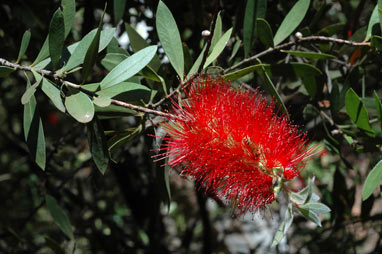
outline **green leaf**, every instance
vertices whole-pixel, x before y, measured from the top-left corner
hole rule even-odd
[[[87,123],[91,121],[93,119],[95,110],[92,102],[88,96],[84,93],[83,92],[80,92],[73,94],[65,98],[65,105],[67,110],[69,114],[79,122],[83,123]]]
[[[314,211],[306,209],[299,207],[297,207],[298,211],[307,219],[313,222],[320,227],[322,226],[321,223],[321,221],[317,214]]]
[[[293,221],[294,216],[293,213],[292,205],[290,204],[287,209],[283,220],[275,235],[274,239],[272,243],[271,247],[275,247],[283,238],[287,232],[291,225]]]
[[[94,29],[85,36],[81,41],[70,46],[68,48],[69,51],[72,52],[70,58],[69,57],[67,64],[59,71],[62,72],[73,69],[83,63],[86,55],[86,53],[92,42],[97,33],[97,29]],[[115,32],[115,28],[109,28],[111,29],[106,29],[103,31],[101,31],[99,49],[98,48],[98,53],[102,51],[109,44],[113,37]]]
[[[238,79],[246,75],[255,71],[262,70],[263,66],[262,64],[256,64],[258,65],[253,65],[236,71],[223,75],[224,78],[228,80],[233,81]]]
[[[64,21],[65,37],[64,35],[65,39],[69,34],[72,28],[75,16],[76,10],[76,6],[75,0],[62,0],[61,3]]]
[[[38,55],[35,60],[32,64],[32,66],[33,66],[39,63],[43,60],[49,57],[49,35],[48,35],[45,40],[42,47],[41,48]]]
[[[258,18],[257,21],[257,35],[262,43],[267,47],[274,47],[273,34],[272,30],[269,23],[264,19],[260,18]]]
[[[55,198],[49,195],[46,195],[45,198],[47,208],[53,219],[56,224],[69,239],[74,240],[74,236],[71,224],[69,218],[67,214],[58,204]]]
[[[206,46],[204,46],[196,61],[194,63],[189,72],[187,76],[187,78],[189,78],[193,75],[198,71],[199,67],[201,64],[205,50],[206,50]]]
[[[377,4],[378,8],[378,13],[380,26],[381,32],[382,30],[382,0],[378,0]]]
[[[15,69],[8,67],[4,66],[0,66],[0,78],[4,78],[8,76],[8,75],[14,71],[15,71]]]
[[[114,20],[114,24],[117,25],[122,18],[124,14],[127,0],[114,0],[113,3]]]
[[[298,0],[296,3],[288,13],[287,15],[282,22],[277,31],[274,38],[274,43],[275,47],[277,45],[286,39],[300,24],[304,18],[309,8],[310,2],[310,0]]]
[[[211,53],[211,51],[214,47],[221,37],[223,32],[222,29],[221,11],[219,11],[216,18],[216,22],[214,32],[211,41],[210,49],[209,53]]]
[[[140,50],[149,46],[149,44],[137,33],[135,29],[133,29],[130,25],[126,23],[125,25],[126,31],[128,34],[131,46],[134,52],[136,52]],[[155,55],[149,64],[149,65],[153,70],[158,71],[159,68],[161,64],[161,62],[158,56],[158,55],[155,54]]]
[[[232,53],[229,59],[227,60],[230,61],[235,57],[237,53],[240,48],[241,44],[242,41],[239,38],[235,43],[233,47]]]
[[[371,37],[371,46],[372,46],[378,49],[378,50],[382,50],[382,38],[381,36],[377,36],[375,35]]]
[[[30,41],[31,35],[31,33],[29,29],[28,30],[24,32],[22,39],[20,48],[18,56],[16,63],[18,63],[24,55],[28,47]]]
[[[289,120],[289,115],[284,103],[281,98],[277,91],[277,90],[265,69],[265,65],[261,65],[261,68],[263,73],[265,84],[266,87],[268,92],[273,96],[273,99],[275,99],[277,105],[280,107],[287,117]]]
[[[380,100],[376,92],[374,90],[374,96],[377,112],[377,116],[382,130],[382,105]]]
[[[65,113],[66,110],[61,97],[61,93],[60,91],[52,82],[45,78],[43,78],[42,87],[41,87],[43,92],[46,94],[53,103],[57,109],[58,109],[62,112]]]
[[[244,17],[243,28],[244,55],[245,59],[247,57],[251,49],[253,44],[256,39],[257,32],[256,31],[257,18],[264,18],[265,16],[267,1],[265,0],[247,0]]]
[[[62,13],[60,9],[57,9],[57,10],[54,14],[49,27],[49,36],[48,34],[49,42],[49,52],[54,70],[56,70],[57,65],[61,57],[61,55],[64,43],[65,37],[65,33],[64,18]]]
[[[321,203],[313,202],[309,202],[307,203],[302,205],[299,207],[306,209],[306,210],[310,210],[318,214],[322,214],[329,213],[331,211],[330,208],[325,205]]]
[[[382,160],[378,162],[370,172],[367,177],[364,184],[362,194],[362,200],[364,201],[370,197],[374,191],[377,186],[381,185],[382,181]]]
[[[24,135],[32,158],[41,169],[44,170],[46,163],[46,153],[45,140],[42,122],[37,108],[37,103],[33,94],[28,102],[24,106],[24,114],[23,121]],[[29,89],[30,85],[29,79],[28,82],[27,87]]]
[[[126,80],[131,77],[137,73],[147,65],[151,60],[155,54],[158,46],[150,46],[141,50],[129,57],[125,60],[116,66],[102,81],[100,85],[102,89],[108,88]]]
[[[133,140],[140,134],[142,130],[142,126],[140,125],[136,128],[131,128],[117,133],[107,141],[107,144],[110,155],[112,155],[116,150],[117,149],[123,145],[124,145]]]
[[[371,38],[373,30],[374,25],[378,24],[379,22],[378,5],[376,5],[369,20],[368,26],[365,39],[364,40],[364,41],[368,41]]]
[[[204,65],[203,68],[204,69],[209,65],[219,56],[226,46],[227,43],[230,38],[232,32],[232,28],[230,29],[224,33],[224,34],[219,40],[216,44],[214,48],[212,50],[210,55],[208,56]]]
[[[99,96],[98,97],[94,97],[93,99],[93,103],[98,106],[101,107],[108,107],[111,103],[111,98],[107,97]]]
[[[127,59],[127,56],[123,54],[117,53],[108,53],[101,61],[101,63],[106,69],[110,71],[120,63],[126,59]]]
[[[281,52],[289,54],[295,56],[302,57],[310,59],[333,59],[337,58],[336,56],[328,54],[322,53],[310,52],[300,51],[282,50],[280,50]]]
[[[91,153],[94,161],[99,171],[103,174],[105,173],[108,167],[109,163],[109,154],[108,152],[106,139],[105,137],[103,128],[100,122],[96,116],[95,116],[92,121],[88,124],[88,140],[90,148]]]
[[[351,87],[346,93],[345,100],[346,111],[353,122],[356,124],[358,128],[366,132],[369,136],[373,136],[374,132],[371,128],[369,121],[368,114],[365,107],[359,97]]]
[[[184,59],[182,45],[180,36],[178,28],[172,14],[166,5],[161,1],[159,1],[156,14],[156,27],[159,39],[166,54],[171,64],[177,73],[181,81],[185,80],[184,79]]]
[[[345,25],[345,23],[338,23],[330,25],[329,25],[325,27],[319,31],[318,35],[321,35],[332,36],[340,31]]]
[[[21,98],[21,102],[23,105],[29,102],[31,98],[34,94],[41,81],[41,80],[37,81],[32,86],[28,87],[24,93]]]
[[[149,88],[140,84],[128,82],[121,82],[121,83],[97,92],[97,95],[104,97],[112,98],[117,100],[130,102],[130,103],[135,101],[137,102],[142,100],[146,102],[150,99],[150,94],[151,92]]]
[[[104,10],[99,23],[97,31],[89,47],[86,52],[85,59],[84,57],[84,62],[82,74],[82,85],[87,79],[87,78],[91,72],[95,63],[97,58],[100,41],[100,35],[102,27],[103,19],[106,11],[107,3],[105,3],[105,5]]]

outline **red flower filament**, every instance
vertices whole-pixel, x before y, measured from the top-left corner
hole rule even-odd
[[[178,103],[173,101],[174,114],[179,117],[161,125],[170,135],[164,138],[167,142],[160,150],[166,150],[165,157],[169,157],[169,165],[174,168],[182,168],[182,175],[189,176],[197,181],[209,192],[229,201],[236,211],[240,214],[246,211],[254,212],[266,206],[274,201],[277,183],[291,179],[298,175],[306,163],[306,159],[312,156],[312,150],[307,148],[307,140],[305,134],[300,134],[296,126],[292,125],[285,116],[278,116],[274,111],[275,103],[268,104],[261,94],[240,88],[236,89],[232,87],[230,83],[220,79],[214,80],[208,79],[200,80],[192,84],[185,90],[186,98]]]

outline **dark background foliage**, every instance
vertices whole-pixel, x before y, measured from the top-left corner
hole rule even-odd
[[[361,48],[332,44],[316,44],[312,42],[298,46],[300,50],[318,51],[335,55],[337,59],[330,61],[313,61],[276,52],[265,56],[261,59],[263,63],[305,62],[316,66],[323,74],[317,85],[317,95],[311,98],[301,84],[301,79],[288,75],[289,69],[273,69],[272,81],[276,85],[294,123],[300,125],[314,142],[321,143],[324,152],[311,163],[303,173],[304,178],[316,174],[316,182],[322,201],[332,209],[332,213],[323,218],[323,227],[319,228],[297,216],[288,237],[276,248],[269,249],[270,241],[280,221],[279,211],[283,207],[276,205],[258,215],[233,218],[230,210],[220,201],[196,191],[192,181],[181,179],[174,170],[169,172],[172,199],[170,209],[163,181],[167,168],[161,166],[164,162],[152,162],[156,142],[149,134],[154,134],[154,128],[149,124],[113,155],[114,159],[105,175],[100,174],[90,156],[86,125],[78,123],[69,116],[58,111],[41,92],[35,93],[45,132],[47,152],[46,170],[42,171],[31,158],[23,134],[23,107],[19,101],[27,85],[22,71],[0,80],[0,253],[263,253],[377,253],[382,252],[382,205],[379,191],[362,203],[361,196],[362,186],[369,171],[381,158],[381,133],[372,91],[380,95],[382,53],[374,48]],[[193,64],[206,40],[201,37],[201,31],[209,28],[214,15],[221,9],[223,32],[233,27],[232,38],[215,64],[225,69],[242,60],[244,53],[242,45],[234,58],[229,60],[235,41],[243,38],[243,20],[246,1],[226,1],[179,0],[164,1],[174,16],[184,43],[188,46]],[[31,41],[22,63],[28,65],[36,58],[47,35],[51,17],[60,4],[58,1],[18,1],[2,0],[0,4],[0,57],[12,61],[16,59],[24,30],[31,29]],[[333,0],[316,0],[311,3],[308,13],[298,29],[305,35],[325,35],[358,41],[362,41],[376,1],[366,0],[337,1]],[[76,19],[65,45],[69,45],[79,40],[98,25],[106,1],[78,0],[76,4]],[[122,20],[134,26],[143,21],[149,27],[147,40],[152,46],[160,43],[155,28],[155,16],[158,0],[127,1]],[[361,97],[369,113],[375,135],[369,136],[351,121],[345,110],[345,94],[350,87]],[[54,223],[46,207],[44,198],[46,194],[53,196],[68,215],[74,230],[75,241],[69,239]],[[266,17],[274,33],[296,1],[276,0],[268,1]],[[102,123],[105,130],[120,130],[139,127],[142,116],[130,116],[113,119],[103,119]],[[159,72],[165,79],[168,87],[177,87],[178,81],[175,72],[168,63],[163,64]],[[98,56],[96,65],[88,83],[99,81],[108,73],[100,62],[105,52]],[[251,74],[241,78],[240,82],[265,90],[261,76]],[[109,1],[106,13],[105,25],[113,26],[113,2]],[[267,49],[258,40],[251,49],[250,56]],[[116,37],[122,36],[126,30],[120,22]],[[80,76],[72,75],[67,78],[77,84],[81,81]],[[330,32],[324,29],[333,24],[339,24],[337,29]],[[328,83],[334,88],[329,92]],[[163,60],[164,52],[159,51]],[[377,28],[375,34],[381,35]]]

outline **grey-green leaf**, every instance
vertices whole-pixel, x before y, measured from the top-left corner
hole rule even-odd
[[[380,100],[376,92],[374,90],[374,97],[377,110],[377,115],[381,129],[382,129],[382,105]]]
[[[322,214],[329,213],[331,211],[330,208],[325,205],[321,203],[315,202],[309,202],[300,206],[305,209],[310,210],[318,214]]]
[[[261,64],[257,64],[257,65],[248,66],[248,67],[242,69],[229,73],[225,74],[223,77],[228,80],[233,81],[238,79],[246,75],[255,71],[261,70],[262,69],[262,65]]]
[[[45,78],[43,78],[42,85],[42,91],[46,94],[56,107],[58,109],[62,112],[65,113],[65,107],[62,100],[60,90],[52,83],[47,79]]]
[[[125,11],[125,8],[127,0],[114,0],[113,3],[114,20],[114,24],[117,25],[122,18]]]
[[[274,43],[275,47],[277,45],[286,39],[300,24],[304,18],[309,8],[310,2],[310,0],[298,0],[296,3],[288,13],[287,15],[282,22],[277,31],[274,38]]]
[[[49,36],[48,34],[49,42],[49,52],[54,70],[55,70],[59,61],[60,60],[64,42],[65,36],[65,31],[64,18],[62,13],[60,9],[57,9],[53,16],[53,17],[50,23],[49,30]]]
[[[139,33],[128,24],[126,23],[125,25],[126,31],[128,35],[130,42],[132,48],[134,52],[136,52],[140,50],[149,46],[149,44],[141,37]],[[157,72],[161,64],[161,62],[158,56],[158,55],[155,54],[155,55],[149,64],[149,66],[155,70]]]
[[[39,63],[48,57],[49,57],[49,35],[48,35],[45,40],[42,47],[41,48],[36,58],[32,64],[32,66],[33,66]]]
[[[337,58],[336,56],[328,54],[323,53],[311,52],[300,51],[284,50],[280,50],[281,52],[289,54],[294,56],[307,58],[310,59],[333,59]]]
[[[24,93],[21,98],[21,102],[23,105],[29,102],[31,98],[34,94],[41,81],[41,80],[37,81],[32,86],[28,87]]]
[[[103,174],[105,173],[108,167],[109,163],[109,154],[108,152],[106,139],[105,137],[103,128],[100,122],[97,117],[94,117],[92,121],[88,124],[88,139],[90,147],[90,150],[94,161],[99,171]]]
[[[321,223],[321,221],[317,214],[314,211],[306,209],[299,207],[297,207],[298,211],[307,219],[313,222],[320,227],[322,226]]]
[[[369,20],[368,26],[365,39],[364,40],[364,41],[368,41],[371,38],[373,30],[374,25],[377,25],[379,22],[378,5],[378,3],[373,10],[372,14]]]
[[[60,70],[61,72],[73,69],[83,63],[88,49],[89,48],[91,43],[96,35],[97,31],[96,29],[95,29],[90,32],[78,43],[76,43],[68,47],[69,50],[72,50],[71,56],[68,60],[67,64]],[[115,32],[115,28],[109,28],[111,29],[106,29],[102,31],[101,32],[98,53],[102,51],[109,44],[113,37]]]
[[[184,58],[182,46],[179,31],[174,18],[167,6],[161,1],[159,1],[156,14],[156,27],[159,39],[166,54],[171,64],[177,73],[182,82],[184,78]]]
[[[99,97],[94,97],[93,99],[93,103],[98,106],[101,107],[108,107],[111,103],[111,99],[110,97],[98,96]]]
[[[378,13],[380,26],[381,32],[382,30],[382,0],[378,0],[377,4],[378,8]]]
[[[67,110],[70,115],[78,121],[82,123],[86,123],[90,122],[93,118],[95,109],[93,104],[89,97],[84,93],[83,92],[80,92],[73,94],[65,98],[65,105]]]
[[[120,63],[126,59],[127,59],[127,56],[123,54],[117,53],[108,53],[101,61],[101,63],[106,69],[110,71]]]
[[[31,35],[31,33],[29,29],[28,30],[24,32],[22,39],[20,48],[18,56],[16,63],[18,63],[24,55],[28,47],[30,41]]]
[[[221,38],[222,34],[222,24],[221,15],[221,11],[219,11],[217,15],[216,20],[215,28],[211,41],[210,50],[209,54],[214,47],[220,38]]]
[[[103,20],[106,10],[106,5],[108,4],[105,4],[104,10],[100,20],[99,23],[97,31],[89,47],[86,52],[85,59],[84,57],[84,62],[82,74],[82,83],[84,83],[87,79],[92,70],[97,58],[100,41],[100,37],[102,26]]]
[[[65,30],[65,38],[67,37],[70,32],[74,21],[76,9],[75,2],[75,0],[62,0],[61,3],[63,11],[64,24]]]
[[[150,46],[141,50],[129,57],[125,60],[116,66],[102,81],[100,85],[102,90],[103,89],[110,87],[126,80],[131,77],[137,73],[147,65],[151,60],[155,54],[157,50],[157,46]]]
[[[263,18],[265,15],[267,1],[265,0],[247,0],[246,6],[245,9],[243,25],[243,33],[244,53],[244,57],[247,57],[254,42],[256,38],[257,33],[256,30],[257,22],[257,18]]]
[[[205,63],[203,67],[203,69],[205,68],[213,62],[222,52],[226,46],[227,43],[230,38],[232,32],[232,28],[230,29],[224,33],[225,34],[221,37],[212,50],[211,53],[207,58]]]
[[[55,198],[49,195],[46,195],[45,198],[47,208],[53,219],[56,224],[69,239],[74,240],[74,236],[72,227],[69,218],[67,214],[58,204]]]
[[[293,221],[294,216],[293,213],[292,207],[293,206],[289,205],[282,222],[276,233],[273,241],[271,247],[273,247],[277,245],[283,238],[287,232]]]
[[[367,177],[364,184],[362,194],[362,199],[363,201],[369,198],[374,191],[377,186],[381,185],[382,181],[382,160],[378,162],[370,172]]]
[[[37,103],[33,94],[28,102],[24,106],[24,114],[23,121],[24,135],[32,158],[41,169],[45,170],[46,160],[46,153],[45,140],[43,128],[42,123],[37,107]],[[30,86],[29,79],[27,87],[28,89]]]
[[[193,75],[198,71],[199,67],[201,64],[201,62],[203,58],[204,53],[206,49],[206,46],[204,46],[201,52],[196,60],[192,66],[187,76],[187,78],[189,78]]]
[[[257,35],[262,43],[266,46],[269,47],[274,47],[273,34],[272,30],[269,23],[264,19],[260,18],[258,18],[257,21]]]
[[[369,121],[368,114],[364,105],[359,97],[351,87],[346,93],[345,100],[345,102],[346,110],[349,116],[352,120],[357,126],[360,129],[366,132],[366,134],[371,135],[369,136],[374,136],[374,132],[371,127]]]

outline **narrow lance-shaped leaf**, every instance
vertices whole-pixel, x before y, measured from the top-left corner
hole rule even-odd
[[[46,94],[56,107],[58,109],[62,112],[65,113],[65,107],[62,100],[60,90],[52,83],[47,79],[45,78],[43,78],[42,87],[41,86],[42,91]]]
[[[96,35],[97,29],[95,29],[90,32],[79,42],[72,45],[68,47],[69,51],[72,50],[71,56],[68,60],[67,64],[62,68],[58,71],[62,72],[73,69],[83,63],[85,58],[86,53],[91,43]],[[115,32],[115,28],[109,28],[111,29],[106,29],[102,31],[101,31],[99,48],[98,49],[98,53],[102,51],[109,44],[113,37]]]
[[[63,11],[64,24],[65,30],[65,35],[64,37],[66,38],[70,32],[74,21],[76,8],[75,4],[75,0],[62,0],[61,3]]]
[[[345,102],[346,110],[352,121],[356,124],[358,128],[366,132],[367,135],[373,136],[374,132],[371,128],[368,117],[368,114],[365,107],[359,97],[351,87],[346,93],[345,100]]]
[[[374,97],[377,110],[377,115],[381,129],[382,129],[382,105],[380,100],[376,92],[374,90]]]
[[[49,35],[48,35],[45,40],[36,58],[32,64],[31,66],[33,66],[39,63],[45,59],[49,57]]]
[[[37,103],[33,94],[29,100],[29,102],[24,105],[24,114],[23,121],[24,135],[32,158],[41,169],[45,170],[46,160],[46,153],[45,140],[43,128],[42,123],[37,107]],[[29,80],[28,79],[27,89],[31,87]]]
[[[30,41],[31,33],[29,29],[28,30],[24,32],[22,39],[20,48],[18,56],[16,63],[18,63],[24,55],[28,47]]]
[[[256,38],[257,33],[256,30],[257,23],[256,22],[257,18],[261,18],[265,17],[266,6],[267,2],[266,0],[247,0],[244,17],[243,28],[244,55],[246,57],[247,57],[254,42]]]
[[[374,25],[378,24],[379,22],[379,15],[378,10],[378,6],[377,4],[373,10],[373,11],[369,20],[368,26],[365,39],[363,40],[365,41],[367,41],[371,38],[372,34]]]
[[[380,26],[381,32],[382,30],[382,0],[378,0],[377,7],[378,5],[378,13]]]
[[[96,34],[93,39],[88,49],[87,50],[84,61],[83,69],[82,74],[82,83],[84,83],[91,72],[96,61],[97,56],[98,54],[98,50],[100,42],[100,37],[103,20],[105,13],[107,5],[107,3],[106,2],[103,13],[100,20]]]
[[[224,33],[224,34],[219,40],[216,44],[211,53],[207,58],[205,63],[203,67],[203,69],[207,67],[209,65],[219,56],[226,46],[227,43],[230,38],[232,32],[232,28],[230,29]]]
[[[92,121],[88,124],[88,141],[90,146],[90,150],[94,161],[99,171],[103,174],[105,173],[108,167],[109,161],[109,156],[108,152],[106,139],[105,137],[103,128],[100,122],[96,116],[95,116]]]
[[[24,93],[21,98],[21,102],[23,105],[29,102],[31,98],[34,94],[41,81],[41,80],[37,81],[32,86],[28,87]]]
[[[114,22],[115,25],[117,25],[122,18],[125,11],[125,8],[127,0],[114,0],[113,3]]]
[[[184,78],[184,60],[183,51],[182,47],[181,40],[178,28],[172,14],[166,5],[161,1],[159,1],[156,14],[156,27],[159,39],[166,54],[171,64],[177,73],[182,82]]]
[[[307,58],[310,59],[334,59],[338,57],[329,54],[312,52],[300,51],[282,50],[280,50],[281,52],[289,54],[294,56]]]
[[[93,118],[95,110],[92,102],[88,96],[84,93],[83,92],[80,92],[73,94],[65,98],[65,105],[67,110],[70,115],[78,121],[82,123],[86,123],[90,122]]]
[[[272,247],[276,246],[284,237],[286,233],[291,225],[293,221],[294,216],[293,214],[293,210],[292,203],[289,204],[291,205],[289,205],[282,222],[276,233],[276,234],[272,243]]]
[[[53,17],[50,23],[49,30],[49,36],[48,34],[49,42],[49,52],[54,70],[55,70],[59,61],[60,60],[63,46],[65,37],[65,33],[64,18],[62,13],[60,9],[57,9],[53,16]]]
[[[140,50],[149,46],[150,46],[149,43],[144,40],[139,33],[128,24],[126,23],[125,25],[126,31],[128,35],[130,42],[132,48],[134,52],[136,52]],[[157,72],[161,64],[161,62],[158,56],[158,55],[155,54],[155,55],[149,64],[149,66],[155,70]]]
[[[73,240],[74,236],[71,224],[69,218],[67,214],[58,204],[55,198],[49,195],[46,195],[45,198],[47,208],[53,219],[56,224],[69,239]]]
[[[116,66],[102,81],[100,85],[102,89],[115,85],[126,80],[131,77],[137,73],[151,61],[157,50],[157,46],[150,46],[143,49],[134,54]]]
[[[273,37],[273,33],[269,24],[265,19],[259,18],[257,20],[257,34],[260,40],[265,46],[270,47],[274,47]]]
[[[210,52],[208,53],[211,53],[211,51],[214,47],[220,38],[221,38],[222,34],[222,27],[221,12],[219,11],[216,18],[216,22],[214,32],[212,36],[210,48]]]
[[[310,0],[298,0],[296,3],[288,13],[287,15],[282,22],[275,35],[274,40],[274,44],[275,46],[282,42],[283,41],[298,27],[304,18],[309,8],[310,2]]]
[[[362,199],[363,201],[369,198],[374,191],[376,187],[380,185],[382,182],[382,160],[378,162],[370,172],[367,177],[364,184],[362,194]]]

